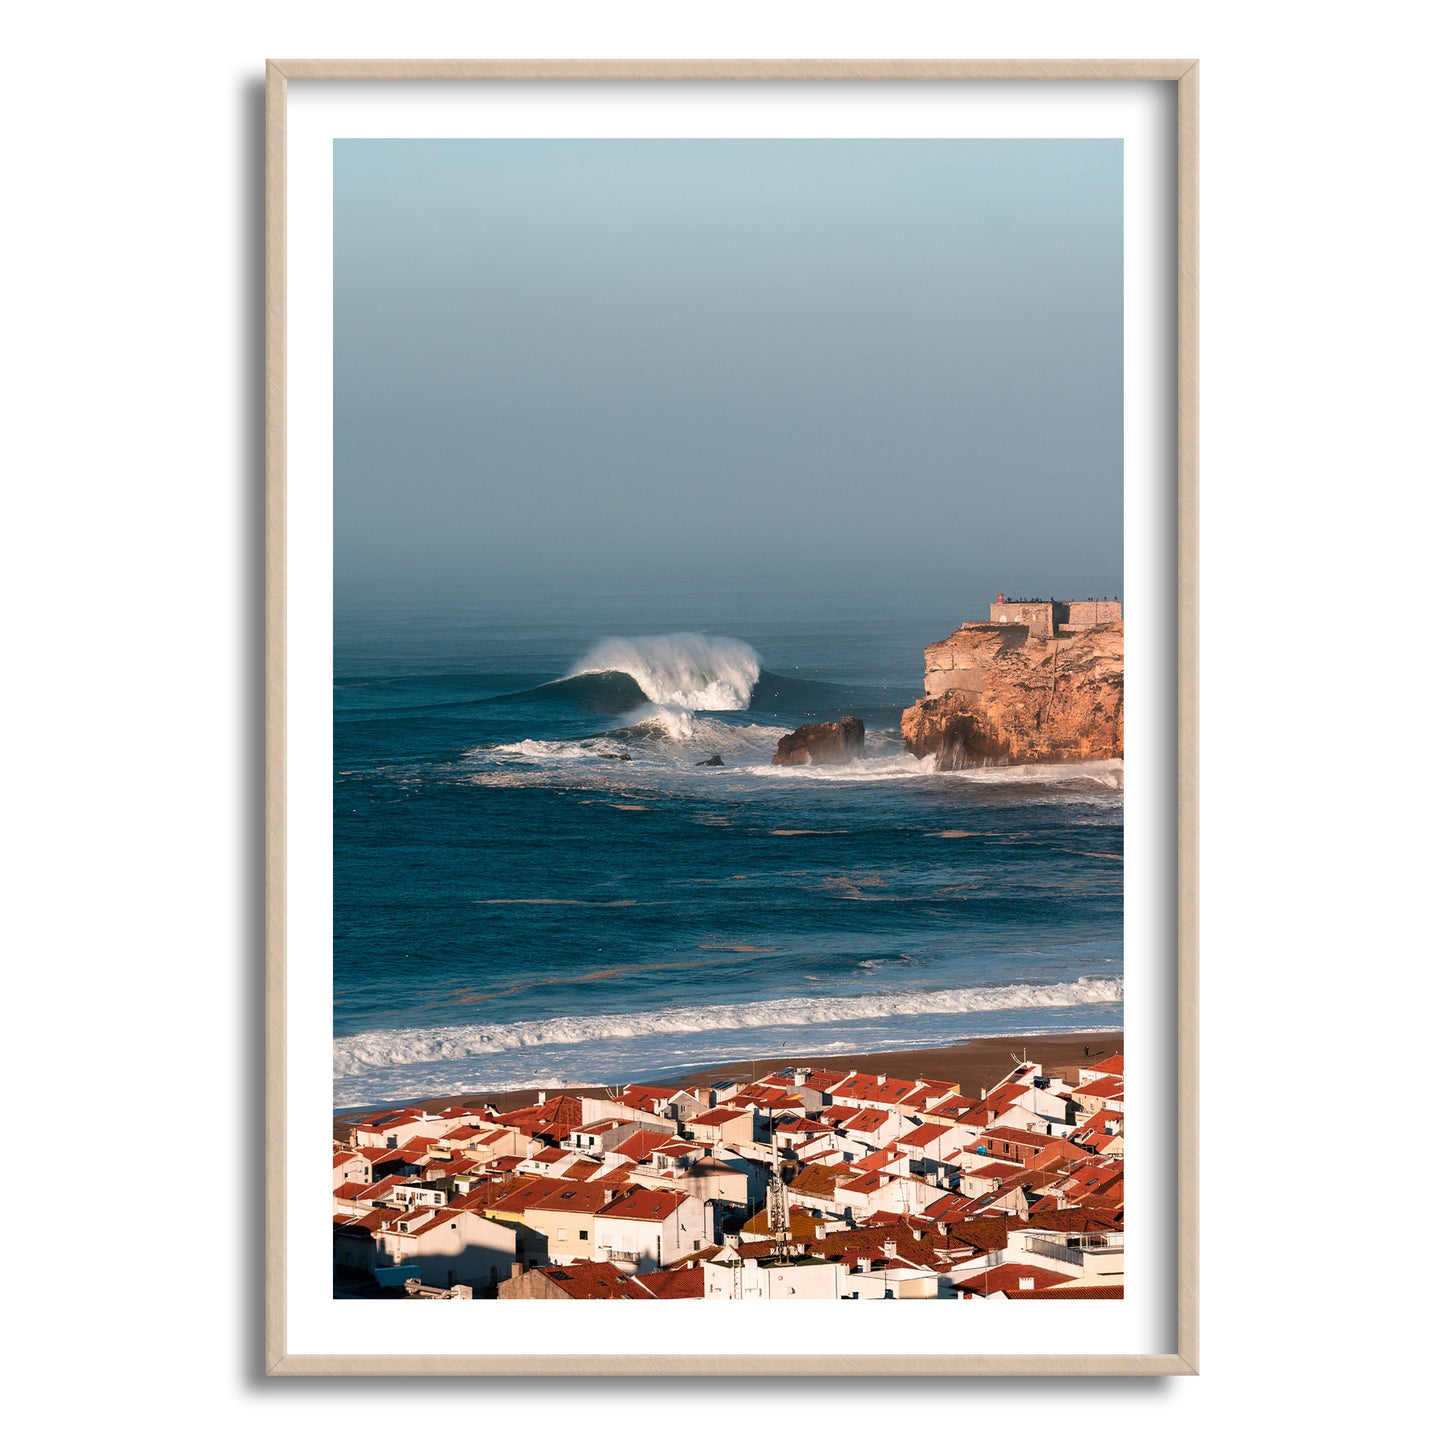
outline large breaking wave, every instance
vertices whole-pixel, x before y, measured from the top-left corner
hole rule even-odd
[[[736,639],[689,633],[631,638],[608,638],[596,643],[560,681],[595,675],[622,674],[632,677],[648,701],[698,711],[746,711],[761,671],[761,658],[749,644]]]

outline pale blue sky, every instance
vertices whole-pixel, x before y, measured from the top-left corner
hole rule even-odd
[[[724,577],[818,568],[951,570],[1012,591],[1083,595],[1122,592],[1122,147],[1119,141],[547,141],[338,141],[335,145],[335,532],[337,584],[545,573],[548,568]]]

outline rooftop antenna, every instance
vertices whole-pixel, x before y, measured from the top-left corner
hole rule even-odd
[[[771,1151],[771,1174],[768,1186],[768,1222],[778,1256],[783,1257],[791,1252],[790,1212],[787,1188],[782,1179],[779,1164],[775,1132],[775,1121],[770,1110],[769,1117],[769,1128]]]

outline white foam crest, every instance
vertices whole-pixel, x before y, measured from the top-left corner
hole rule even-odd
[[[746,711],[761,670],[761,658],[751,646],[736,639],[687,633],[632,638],[607,638],[595,644],[565,676],[571,677],[608,672],[622,672],[631,675],[650,701],[703,711]]]
[[[456,1025],[422,1029],[376,1030],[333,1040],[333,1077],[339,1079],[398,1065],[452,1061],[539,1046],[759,1028],[804,1026],[830,1022],[937,1014],[966,1014],[1121,1002],[1124,992],[1121,978],[1081,978],[1072,983],[1022,984],[831,997],[792,997],[743,1004],[684,1007],[608,1015],[569,1016],[491,1025]]]
[[[1004,784],[1031,782],[1061,785],[1086,783],[1117,791],[1123,791],[1123,759],[1101,759],[1087,762],[1027,764],[961,770],[955,775],[981,784]]]
[[[787,784],[854,784],[901,780],[932,774],[937,770],[937,759],[932,755],[918,758],[901,751],[867,756],[842,764],[786,766],[774,765],[751,767],[744,770],[750,775]]]
[[[756,724],[738,727],[695,714],[692,710],[674,705],[650,705],[635,710],[620,720],[620,728],[611,736],[630,745],[629,733],[641,733],[639,741],[644,747],[649,742],[686,742],[692,745],[685,754],[676,759],[679,763],[688,763],[699,748],[712,747],[730,759],[740,754],[770,758],[784,730]],[[663,752],[671,756],[671,750],[663,748]]]
[[[675,741],[689,741],[697,731],[698,721],[692,709],[684,705],[664,702],[650,704],[636,709],[623,716],[618,722],[621,728],[638,727],[652,729]]]
[[[469,760],[526,761],[551,762],[589,758],[589,750],[576,741],[523,739],[516,742],[484,746],[468,750],[465,755]]]

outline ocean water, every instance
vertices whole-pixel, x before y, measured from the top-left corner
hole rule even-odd
[[[1122,1020],[1122,763],[939,773],[901,749],[900,712],[921,694],[922,648],[986,609],[986,586],[753,581],[704,587],[693,581],[555,579],[478,582],[413,601],[380,590],[337,596],[334,655],[334,1104],[348,1108],[471,1090],[618,1082],[765,1056],[880,1051],[997,1034],[1119,1028]],[[867,724],[864,759],[836,769],[771,767],[776,739],[799,724],[849,714]]]

